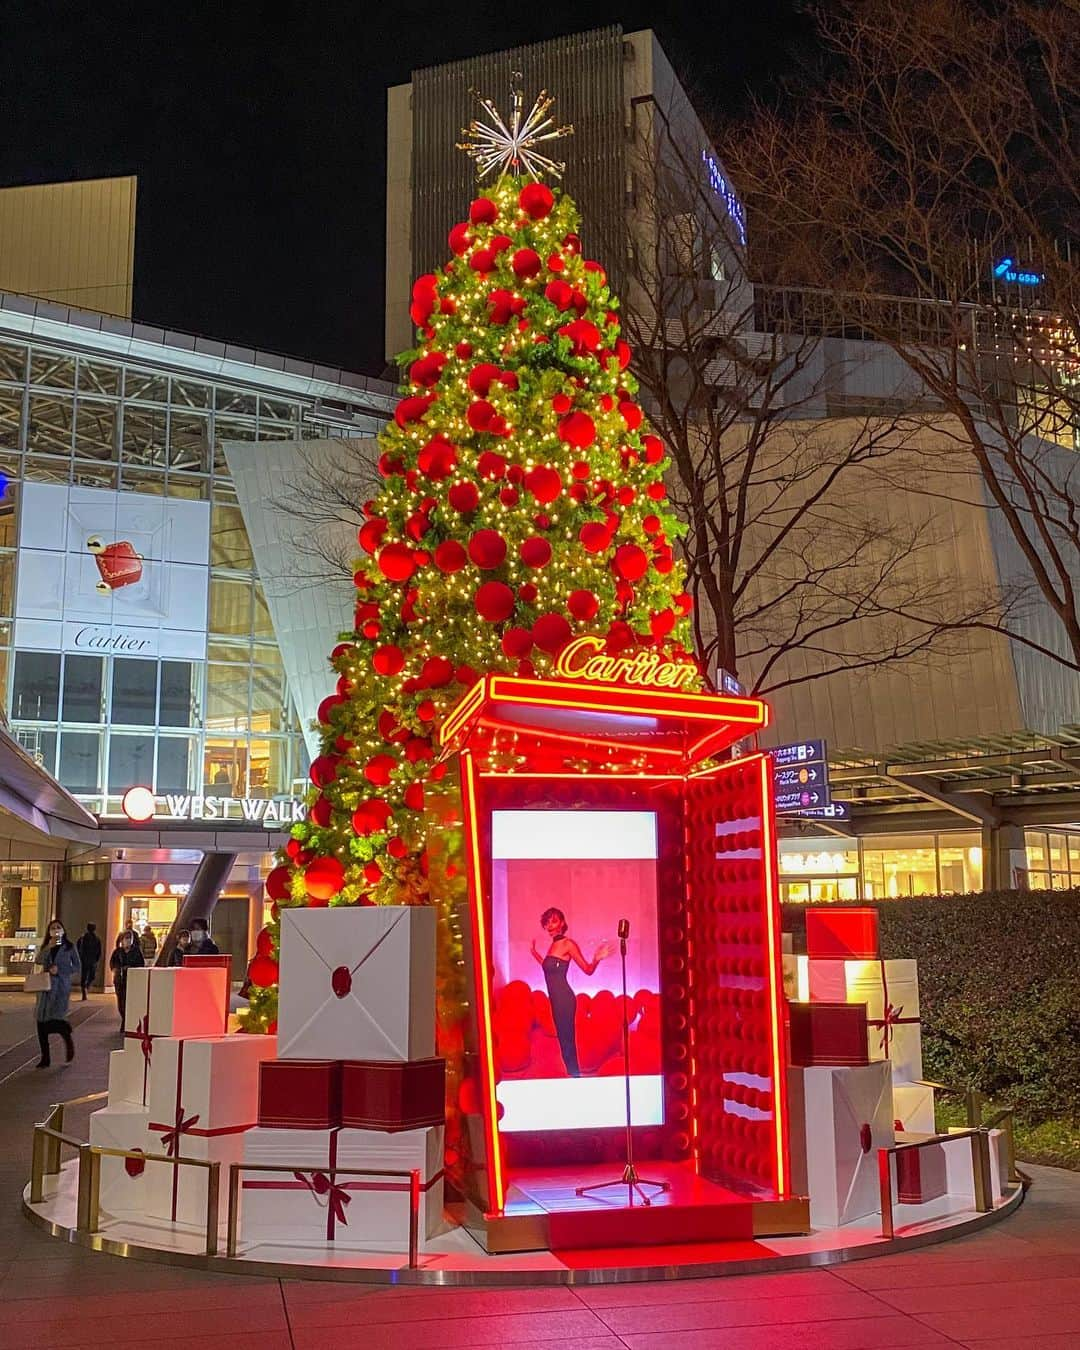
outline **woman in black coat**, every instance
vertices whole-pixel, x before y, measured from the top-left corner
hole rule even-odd
[[[110,958],[110,968],[113,974],[113,982],[122,1027],[125,1019],[127,971],[131,968],[144,966],[145,963],[141,947],[132,930],[126,929],[118,937],[116,946]]]

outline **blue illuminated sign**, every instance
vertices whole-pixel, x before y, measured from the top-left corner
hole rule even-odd
[[[1010,283],[1027,286],[1038,286],[1044,279],[1043,274],[1018,268],[1011,257],[1005,257],[998,262],[993,269],[994,277]]]
[[[723,201],[728,215],[735,227],[741,244],[745,246],[747,239],[745,209],[714,158],[703,148],[702,159],[707,169],[711,187]]]

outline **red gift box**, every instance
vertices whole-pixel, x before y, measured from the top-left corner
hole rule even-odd
[[[930,1145],[918,1149],[902,1150],[896,1154],[897,1199],[900,1203],[921,1204],[948,1194],[946,1158],[942,1145]]]
[[[260,1065],[258,1113],[258,1123],[261,1127],[307,1129],[331,1129],[341,1125],[341,1063],[336,1061],[298,1060],[267,1060]]]
[[[865,1004],[831,1003],[793,1003],[789,1004],[789,1056],[792,1065],[802,1067],[852,1066],[869,1064],[867,1011]]]
[[[825,908],[808,908],[805,913],[807,954],[812,959],[875,959],[879,957],[878,916],[876,909],[868,907],[850,908],[829,907]]]
[[[341,1122],[344,1126],[395,1132],[442,1125],[445,1119],[445,1061],[439,1057],[409,1061],[345,1061],[342,1066]]]

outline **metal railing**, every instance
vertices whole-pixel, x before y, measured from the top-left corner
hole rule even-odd
[[[242,1174],[252,1172],[301,1175],[323,1173],[334,1184],[335,1178],[343,1176],[355,1176],[368,1178],[408,1180],[409,1225],[408,1238],[408,1269],[418,1268],[420,1173],[419,1169],[403,1170],[389,1170],[354,1168],[312,1168],[308,1162],[293,1168],[288,1163],[260,1164],[243,1162],[230,1164],[229,1171],[226,1256],[235,1257],[237,1252],[237,1235],[239,1216],[239,1198]]]
[[[45,1199],[45,1177],[60,1174],[62,1147],[67,1146],[78,1154],[76,1233],[92,1236],[100,1229],[100,1181],[102,1157],[113,1157],[145,1163],[166,1163],[174,1168],[187,1166],[204,1169],[208,1173],[205,1224],[205,1255],[218,1255],[221,1162],[94,1145],[64,1133],[65,1109],[107,1099],[107,1092],[97,1092],[50,1106],[45,1117],[34,1125],[31,1161],[30,1204],[41,1204]],[[231,1163],[229,1169],[226,1255],[237,1256],[240,1181],[244,1172],[311,1174],[324,1171],[332,1183],[338,1175],[408,1181],[408,1268],[418,1269],[419,1243],[420,1169],[394,1170],[351,1168],[313,1168],[306,1162],[297,1165],[281,1164]]]
[[[209,1256],[217,1255],[221,1162],[94,1145],[63,1133],[65,1108],[86,1104],[106,1098],[107,1092],[99,1092],[51,1106],[46,1117],[34,1126],[31,1167],[30,1200],[33,1205],[44,1201],[44,1177],[60,1173],[61,1148],[66,1145],[78,1153],[76,1232],[87,1235],[98,1233],[100,1226],[100,1177],[102,1156],[136,1160],[142,1163],[163,1163],[174,1167],[193,1167],[208,1172],[205,1229],[205,1253]]]
[[[975,1210],[980,1213],[990,1212],[993,1208],[988,1129],[975,1128],[942,1135],[933,1135],[921,1140],[879,1148],[878,1153],[881,1224],[881,1236],[891,1240],[895,1235],[894,1210],[892,1194],[892,1159],[899,1155],[939,1146],[966,1138],[970,1140]]]
[[[1010,1184],[1027,1183],[1028,1177],[1016,1166],[1015,1108],[1007,1107],[999,1109],[988,1119],[984,1119],[984,1112],[989,1104],[988,1098],[976,1089],[946,1084],[931,1080],[919,1080],[919,1085],[931,1087],[934,1091],[960,1098],[963,1102],[967,1129],[1001,1130],[1005,1137],[1006,1147],[1007,1178]]]

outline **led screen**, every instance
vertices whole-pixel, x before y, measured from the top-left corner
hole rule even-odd
[[[656,882],[657,816],[648,811],[520,810],[492,812],[492,896],[493,1018],[501,1133],[622,1126],[625,1118],[622,981],[617,931],[620,919],[630,920],[627,963],[632,1119],[635,1126],[663,1123]]]

